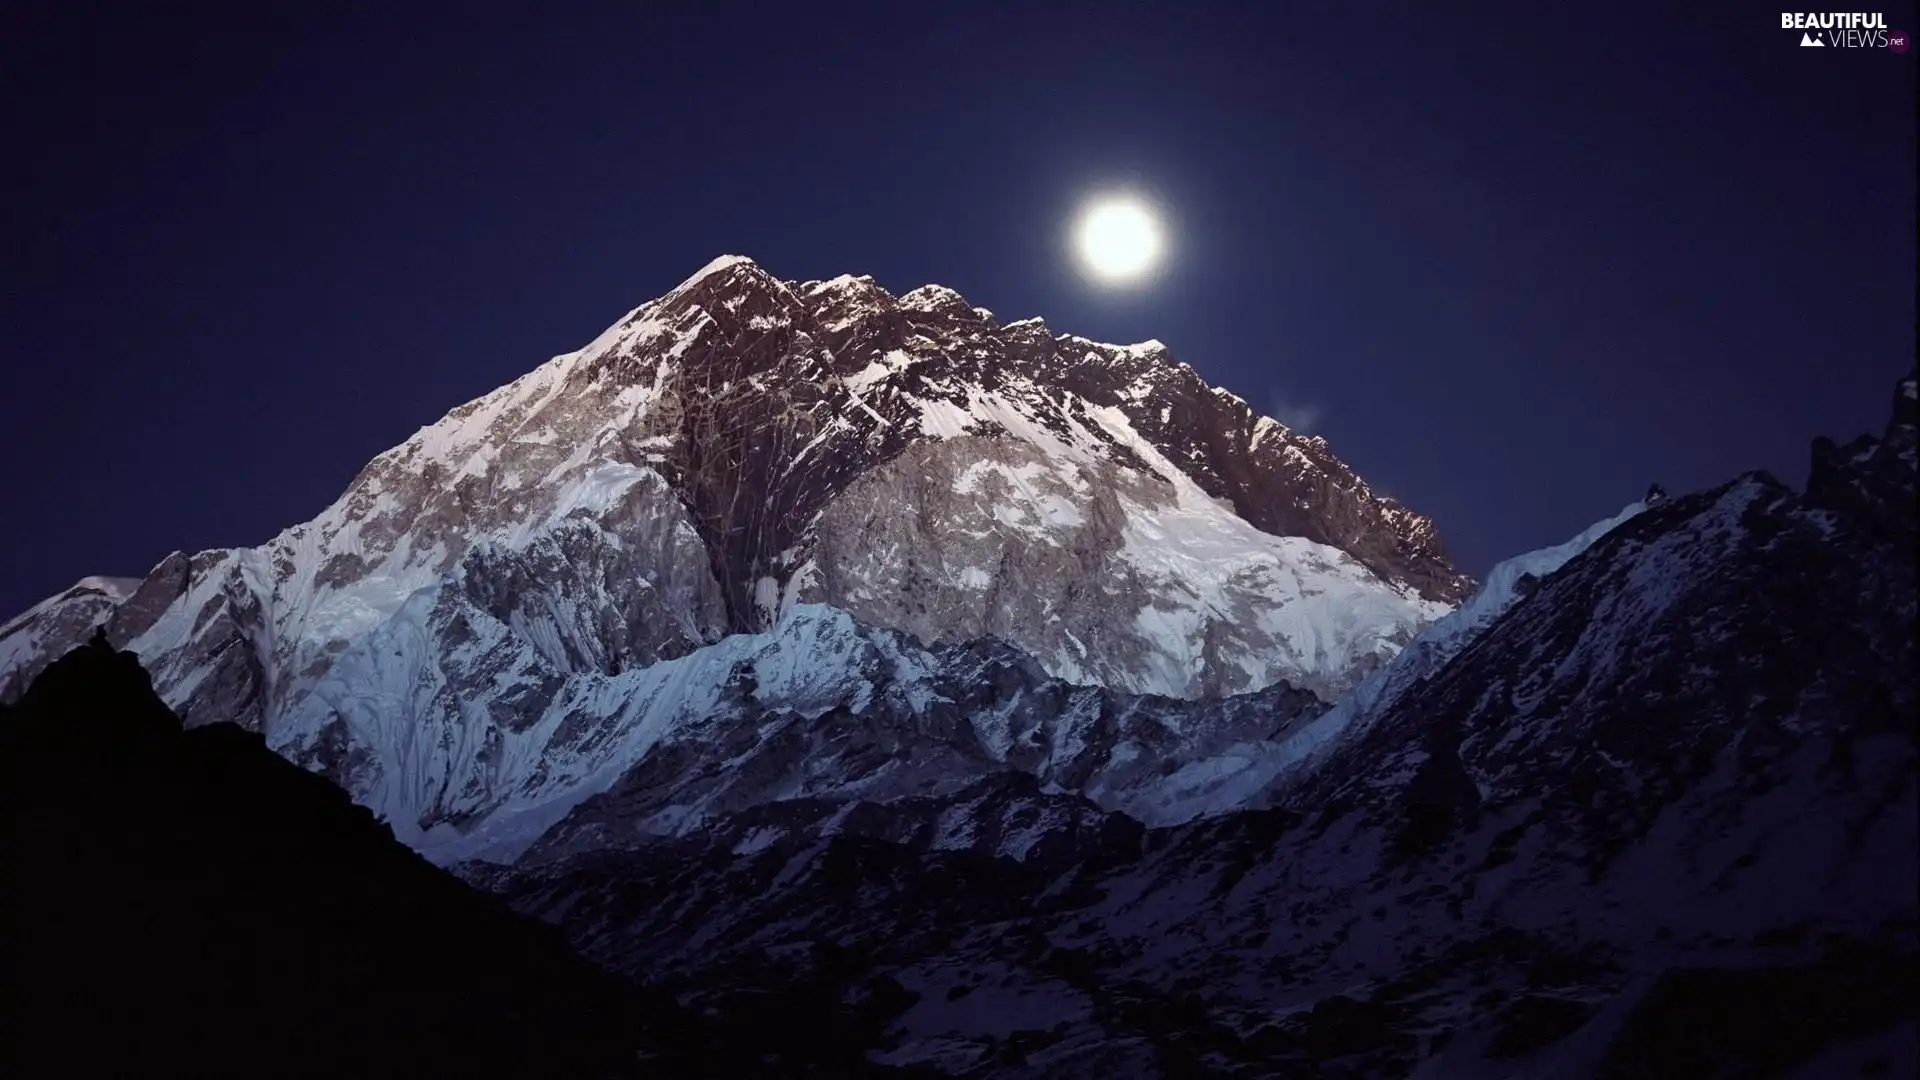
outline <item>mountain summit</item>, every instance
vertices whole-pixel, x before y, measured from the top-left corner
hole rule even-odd
[[[329,508],[259,547],[172,554],[138,583],[93,578],[0,627],[0,699],[17,694],[36,671],[97,627],[144,660],[162,697],[190,724],[232,718],[388,814],[405,838],[440,827],[466,833],[506,808],[540,822],[609,784],[725,699],[763,709],[870,708],[897,685],[946,685],[963,648],[992,639],[1016,651],[1020,685],[1203,702],[1261,690],[1336,698],[1469,592],[1428,520],[1371,490],[1319,438],[1300,435],[1205,381],[1156,342],[1121,347],[1052,332],[1036,318],[1003,325],[950,289],[930,284],[895,297],[866,277],[784,282],[747,259],[728,255],[621,318],[591,342],[452,412],[371,461]],[[1058,746],[1037,770],[1076,789],[1113,769],[1176,769],[1193,750],[1193,733],[1166,734],[1170,706],[1147,709],[1161,727],[1131,738],[1097,715],[1081,745],[1118,757],[1098,768]],[[997,733],[967,731],[965,752],[997,764],[1026,759]],[[934,702],[914,691],[898,706],[921,723]]]

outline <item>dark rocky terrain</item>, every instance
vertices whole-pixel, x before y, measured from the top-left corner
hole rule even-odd
[[[338,788],[266,751],[259,736],[227,723],[186,730],[157,697],[136,658],[96,640],[52,664],[16,705],[0,706],[0,869],[0,1076],[425,1077],[856,1076],[872,1070],[852,1048],[863,1029],[860,1014],[811,1001],[784,1000],[766,1016],[741,1025],[695,1013],[576,957],[558,931],[521,917],[420,858]]]

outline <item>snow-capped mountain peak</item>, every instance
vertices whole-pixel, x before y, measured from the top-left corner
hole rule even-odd
[[[722,256],[589,341],[442,417],[371,461],[332,505],[259,547],[170,556],[131,592],[87,591],[26,617],[0,643],[0,694],[96,624],[140,654],[185,720],[234,719],[267,732],[275,745],[427,832],[472,832],[537,791],[549,811],[612,781],[650,746],[609,687],[665,674],[733,638],[787,632],[792,613],[820,607],[930,650],[996,639],[1063,684],[1198,702],[1285,684],[1332,700],[1468,593],[1426,520],[1375,494],[1317,438],[1303,438],[1203,380],[1157,341],[1119,347],[1052,331],[1038,318],[1005,324],[938,284],[894,295],[866,276],[791,284],[742,256]],[[1123,802],[1136,785],[1084,769],[1073,783]],[[1154,754],[1180,759],[1199,745],[1156,737]],[[704,700],[706,675],[672,684],[685,701]]]

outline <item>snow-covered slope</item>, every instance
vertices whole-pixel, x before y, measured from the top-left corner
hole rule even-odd
[[[792,631],[792,613],[821,604],[936,647],[994,638],[1032,656],[1045,676],[1116,691],[1198,701],[1289,684],[1333,699],[1466,593],[1428,521],[1369,490],[1324,444],[1261,417],[1152,343],[1119,347],[1051,333],[1036,319],[1003,326],[947,289],[930,285],[895,298],[866,278],[784,283],[747,260],[728,256],[626,315],[592,342],[451,413],[370,462],[330,507],[259,546],[169,556],[132,590],[75,589],[0,632],[0,692],[97,626],[144,658],[160,693],[190,723],[235,719],[390,815],[405,836],[525,831],[643,760],[661,734],[720,693],[729,654]],[[1174,768],[1201,748],[1172,740],[1141,768]],[[822,676],[852,687],[855,669]]]

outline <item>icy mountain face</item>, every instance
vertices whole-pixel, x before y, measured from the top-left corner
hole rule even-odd
[[[639,765],[655,746],[684,743],[702,710],[724,709],[734,665],[770,642],[787,641],[859,723],[918,726],[931,689],[894,690],[837,640],[865,634],[811,609],[837,608],[865,628],[905,632],[916,670],[940,671],[948,649],[993,639],[1037,662],[1032,681],[1200,702],[1267,689],[1290,704],[1253,724],[1237,702],[1186,712],[1223,716],[1140,741],[1103,728],[1113,753],[1142,755],[1132,766],[965,750],[971,767],[1013,767],[1119,806],[1157,807],[1164,793],[1138,777],[1223,748],[1218,732],[1258,741],[1297,719],[1291,686],[1332,700],[1467,592],[1427,521],[1371,491],[1325,447],[1255,414],[1153,344],[1119,347],[1051,333],[1035,319],[1005,326],[936,285],[894,297],[864,278],[782,283],[746,259],[721,258],[589,343],[450,413],[368,464],[331,507],[258,547],[172,555],[137,585],[80,586],[15,620],[0,637],[0,692],[98,626],[144,659],[162,696],[191,724],[225,718],[266,733],[274,748],[338,781],[422,846],[470,854],[509,851]],[[1049,732],[1081,722],[1043,711],[1118,696],[1053,688],[1018,707],[1024,725]],[[819,708],[771,691],[750,708],[819,716]],[[1182,712],[1158,702],[1112,706],[1123,713]]]
[[[1247,1075],[1525,1077],[1844,1075],[1834,1063],[1879,1053],[1888,1076],[1912,1068],[1913,980],[1920,972],[1920,737],[1917,733],[1912,382],[1885,438],[1859,442],[1838,460],[1823,446],[1804,496],[1759,473],[1622,514],[1515,597],[1454,656],[1313,756],[1267,808],[1147,831],[1021,775],[885,802],[803,799],[743,809],[676,838],[468,872],[564,928],[583,949],[723,1013],[770,987],[885,1006],[871,1056],[967,1076]]]

